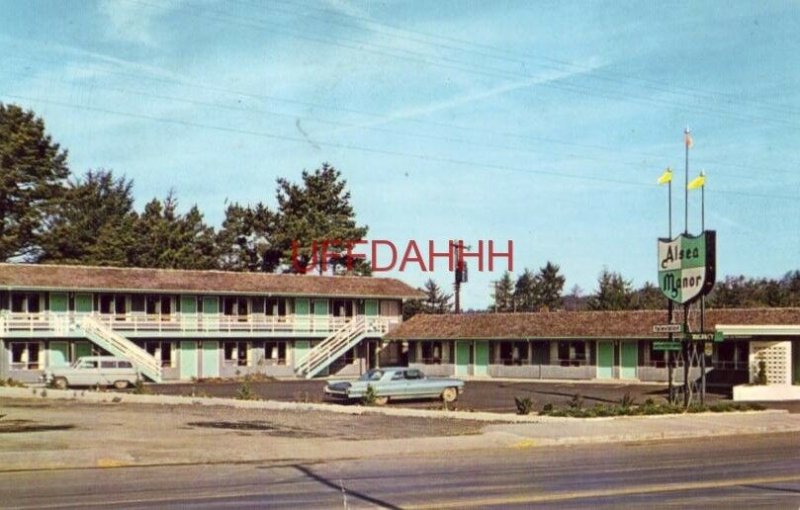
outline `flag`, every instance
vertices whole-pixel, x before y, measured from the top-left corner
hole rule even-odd
[[[702,173],[697,177],[688,183],[687,188],[689,190],[691,190],[699,188],[704,186],[705,182],[705,177],[704,173],[700,172]]]
[[[690,132],[689,133],[688,128],[685,132],[685,144],[687,148],[692,148],[693,146],[693,139]]]
[[[657,182],[659,185],[664,184],[671,182],[672,178],[672,170],[671,168],[667,168],[662,175],[658,178]]]

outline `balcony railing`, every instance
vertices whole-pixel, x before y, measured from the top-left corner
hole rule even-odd
[[[325,334],[337,331],[354,319],[354,317],[336,317],[328,315],[300,315],[270,316],[258,314],[237,316],[220,314],[208,314],[198,313],[188,314],[150,315],[142,313],[112,314],[69,312],[44,312],[33,314],[12,312],[0,312],[0,333],[40,333],[55,336],[67,336],[83,318],[88,316],[115,331],[131,333],[176,334],[196,332],[241,333],[294,333]],[[376,319],[388,326],[400,322],[400,317],[381,317]]]

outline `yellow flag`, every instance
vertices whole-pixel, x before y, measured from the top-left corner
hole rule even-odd
[[[688,183],[687,188],[689,190],[697,189],[698,188],[703,187],[705,183],[705,176],[702,172],[700,175]]]
[[[664,184],[671,182],[672,178],[672,170],[671,168],[667,168],[662,175],[658,178],[657,182],[659,185]]]

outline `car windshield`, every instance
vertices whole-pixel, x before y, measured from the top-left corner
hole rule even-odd
[[[381,379],[383,375],[384,371],[377,369],[371,369],[359,377],[359,380],[364,381],[376,381]]]

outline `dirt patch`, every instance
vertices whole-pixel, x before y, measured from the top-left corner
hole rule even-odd
[[[326,437],[320,433],[316,435],[308,431],[301,428],[282,426],[277,424],[265,421],[204,421],[200,422],[191,422],[187,423],[189,429],[194,427],[251,432],[263,432],[269,435],[279,437],[301,437],[305,438],[312,437]]]
[[[69,424],[54,424],[54,425],[38,423],[31,420],[2,420],[0,423],[0,434],[15,433],[24,433],[50,431],[58,431],[69,430],[75,428],[75,425]]]

